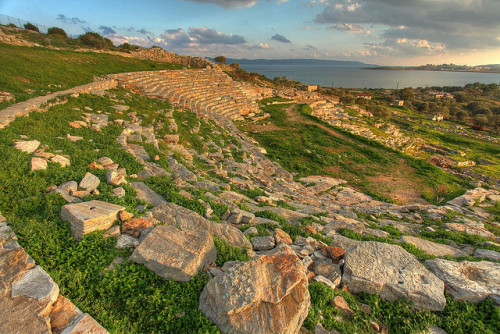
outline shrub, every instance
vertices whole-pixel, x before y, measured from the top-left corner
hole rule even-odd
[[[54,35],[66,38],[68,37],[66,32],[62,28],[56,27],[50,27],[48,30],[47,34],[50,35]]]
[[[136,50],[138,47],[139,46],[128,44],[130,43],[124,43],[117,47],[120,49],[120,50],[128,52]]]
[[[105,38],[97,33],[93,32],[88,32],[78,37],[78,40],[85,45],[96,48],[101,49],[112,47],[113,45],[112,41],[107,38]]]
[[[34,31],[39,32],[39,30],[37,26],[29,22],[25,24],[24,23],[24,27],[25,29]]]
[[[226,62],[226,57],[222,56],[218,56],[213,59],[218,63],[223,64],[227,63]]]

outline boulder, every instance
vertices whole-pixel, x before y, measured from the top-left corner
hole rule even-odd
[[[105,329],[94,319],[88,314],[85,314],[77,320],[73,325],[65,329],[61,334],[81,334],[85,333],[98,334],[108,334],[109,332]]]
[[[276,244],[283,243],[289,245],[293,244],[292,243],[292,240],[289,234],[282,230],[278,228],[276,228],[273,233],[275,238]]]
[[[120,249],[134,248],[138,246],[140,244],[138,240],[135,238],[127,234],[122,234],[118,236],[117,241],[115,248]]]
[[[151,205],[156,206],[166,203],[165,199],[160,195],[155,192],[142,182],[134,182],[130,184],[134,189],[135,189],[137,194],[137,198],[151,204]]]
[[[112,185],[117,186],[121,184],[127,184],[127,182],[124,176],[119,174],[115,171],[111,171],[106,174],[106,179],[108,184]]]
[[[134,251],[130,258],[133,262],[143,264],[158,275],[166,279],[173,279],[177,281],[188,281],[195,275],[205,266],[215,261],[217,256],[215,246],[211,235],[206,231],[202,230],[186,231],[182,231],[171,225],[162,225],[154,228]]]
[[[420,308],[439,311],[443,310],[446,302],[444,294],[444,283],[420,263],[413,255],[408,253],[401,246],[370,241],[360,243],[346,250],[344,269],[342,280],[343,284],[347,286],[349,290],[355,293],[364,291],[373,294],[379,294],[381,298],[391,301],[400,298],[406,298],[413,302],[416,308]]]
[[[142,232],[149,227],[155,225],[151,221],[140,218],[132,218],[123,223],[122,228],[122,233],[124,233],[129,235],[135,238],[139,238]]]
[[[256,256],[249,261],[232,265],[226,272],[211,279],[205,287],[200,297],[200,308],[207,318],[216,324],[223,333],[250,333],[254,334],[275,333],[298,333],[304,320],[307,315],[310,304],[310,296],[308,290],[308,282],[302,262],[288,246],[282,244],[274,250],[264,255]]]
[[[208,220],[197,213],[172,203],[164,203],[151,210],[152,217],[159,221],[176,227],[184,231],[201,230],[205,230],[213,236],[226,241],[230,245],[235,247],[251,249],[251,244],[247,238],[243,234],[240,230],[230,225],[216,222]]]
[[[417,237],[409,236],[401,236],[401,242],[411,244],[431,255],[438,256],[443,256],[464,257],[468,255],[465,252],[461,250],[448,245],[437,243],[427,240],[421,239]]]
[[[488,261],[474,262],[467,261],[459,262],[450,261],[442,259],[432,259],[425,262],[431,271],[438,277],[445,282],[446,290],[454,299],[462,301],[479,302],[490,296],[500,305],[500,264]]]
[[[484,249],[476,249],[473,256],[478,257],[486,258],[490,259],[494,261],[500,262],[500,253],[496,251],[492,250]]]

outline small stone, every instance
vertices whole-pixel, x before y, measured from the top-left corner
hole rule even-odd
[[[118,249],[125,249],[139,246],[139,241],[131,236],[126,234],[122,234],[118,237],[117,242],[117,243],[115,247]]]
[[[103,166],[95,162],[93,162],[89,164],[88,167],[92,169],[96,169],[101,170],[104,168]]]
[[[84,189],[90,192],[99,187],[100,181],[98,177],[88,172],[87,172],[84,177],[79,183],[79,187]]]
[[[258,234],[258,231],[256,227],[251,227],[247,229],[242,233],[245,235],[252,235],[254,236]]]
[[[122,228],[122,233],[128,234],[134,237],[135,238],[139,238],[142,232],[147,228],[154,225],[152,222],[141,218],[132,218],[123,223]]]
[[[121,184],[127,184],[127,182],[124,176],[121,175],[114,171],[111,171],[106,174],[107,183],[111,185],[117,186]]]
[[[336,263],[343,257],[345,253],[345,249],[340,247],[328,246],[326,246],[322,251],[324,250],[324,255],[328,256],[330,258]]]
[[[108,157],[102,157],[98,159],[97,162],[103,165],[103,166],[112,164],[114,163],[113,160]]]
[[[18,141],[14,143],[14,147],[17,149],[27,153],[32,153],[36,151],[40,144],[40,142],[36,140],[31,140],[33,141]]]
[[[381,327],[380,326],[380,325],[373,321],[370,321],[370,328],[376,332],[380,332]]]
[[[113,189],[113,194],[119,198],[121,198],[125,197],[126,193],[124,188],[120,187],[116,188]]]
[[[33,157],[31,158],[30,167],[31,171],[39,170],[43,170],[47,169],[48,165],[47,164],[47,160],[37,157]]]
[[[109,228],[109,229],[105,231],[104,236],[105,237],[119,236],[120,234],[120,226],[118,225],[114,225]]]
[[[283,243],[289,245],[293,244],[292,243],[292,240],[289,234],[282,230],[278,228],[277,227],[274,231],[274,237],[276,241],[276,244]]]
[[[354,313],[350,308],[348,304],[342,296],[337,296],[333,298],[331,302],[332,306],[338,309],[343,313],[348,316],[350,316],[354,314]]]
[[[70,160],[67,158],[63,156],[59,155],[54,155],[56,156],[52,157],[50,161],[55,163],[59,163],[61,166],[62,167],[70,166]]]
[[[91,195],[89,191],[73,191],[69,194],[72,196],[77,197],[81,199],[82,199]]]
[[[321,275],[325,277],[329,277],[335,270],[335,269],[333,265],[331,265],[325,261],[315,266],[314,271],[316,275]]]
[[[275,244],[275,239],[271,236],[257,236],[252,238],[251,242],[254,250],[258,251],[267,250],[274,248]]]
[[[73,181],[68,181],[59,186],[58,189],[65,191],[68,193],[70,193],[76,191],[77,191],[78,186],[77,182]]]
[[[312,234],[316,234],[317,232],[317,231],[314,227],[310,225],[305,225],[307,226],[303,226],[305,227],[303,228],[305,232],[308,232]]]
[[[155,155],[154,158],[155,161],[159,161],[160,159],[161,158],[157,155]]]
[[[120,211],[118,215],[120,221],[123,222],[124,222],[134,217],[134,214],[126,211]]]
[[[76,122],[70,122],[67,124],[73,128],[77,128],[75,129],[81,128],[81,124],[80,124]]]
[[[360,303],[358,306],[360,311],[366,314],[371,314],[371,306],[366,304]]]
[[[93,195],[98,196],[100,193],[101,192],[97,189],[95,189],[90,193]]]
[[[67,134],[66,138],[71,142],[76,142],[84,139],[83,137],[79,136],[72,136],[68,134]]]
[[[314,277],[314,281],[322,283],[328,286],[333,289],[336,289],[337,287],[332,281],[325,277],[320,275],[318,275]]]

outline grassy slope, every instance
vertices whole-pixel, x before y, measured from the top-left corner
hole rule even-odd
[[[102,53],[84,52],[86,53],[64,50],[53,50],[44,48],[16,46],[7,44],[0,44],[0,90],[13,93],[17,102],[48,93],[65,89],[91,82],[94,76],[106,74],[131,71],[154,70],[180,68],[171,64],[129,58]],[[0,102],[0,109],[4,108],[12,102]],[[27,92],[28,88],[35,91],[31,93]]]
[[[438,196],[448,200],[464,192],[464,182],[423,161],[417,160],[388,148],[378,143],[333,127],[306,113],[307,108],[296,106],[291,112],[286,110],[291,105],[274,105],[265,107],[265,111],[271,114],[271,118],[254,124],[245,123],[239,124],[266,149],[270,158],[279,161],[282,166],[290,171],[297,172],[298,176],[317,175],[329,175],[345,179],[362,191],[382,200],[404,202],[405,197],[409,202],[423,195],[428,200],[437,203]],[[263,125],[270,121],[272,125]],[[405,188],[399,189],[404,184]]]

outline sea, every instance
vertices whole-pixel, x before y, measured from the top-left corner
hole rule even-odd
[[[454,86],[463,86],[468,83],[473,83],[478,82],[487,84],[492,83],[500,84],[500,73],[451,72],[439,71],[382,70],[364,69],[359,65],[324,65],[312,64],[308,65],[262,64],[240,64],[241,67],[248,72],[255,72],[266,76],[271,79],[285,76],[293,80],[301,82],[305,84],[315,84],[327,87],[356,88],[378,88],[391,89],[409,87]]]

